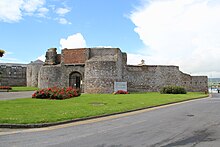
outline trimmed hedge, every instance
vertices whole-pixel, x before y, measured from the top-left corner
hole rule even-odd
[[[161,95],[162,94],[186,94],[187,92],[185,88],[184,87],[176,86],[166,86],[164,87],[160,90]]]

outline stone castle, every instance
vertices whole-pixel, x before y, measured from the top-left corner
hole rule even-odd
[[[171,85],[183,86],[189,91],[207,91],[208,87],[208,80],[207,76],[192,76],[184,73],[180,71],[178,66],[145,65],[144,63],[137,65],[127,65],[127,54],[122,52],[119,48],[90,48],[68,49],[62,49],[61,54],[57,54],[56,48],[50,48],[46,53],[46,58],[45,63],[39,62],[33,62],[27,65],[27,86],[36,86],[40,88],[45,88],[57,86],[60,87],[67,87],[71,86],[76,88],[80,88],[84,93],[112,93],[114,90],[114,82],[127,82],[127,88],[129,92],[135,92],[158,91],[164,86]]]

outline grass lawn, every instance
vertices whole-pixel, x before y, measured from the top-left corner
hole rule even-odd
[[[23,91],[34,91],[39,89],[36,87],[12,87],[12,91],[11,89],[10,92],[14,92]]]
[[[181,101],[189,99],[208,96],[202,93],[193,93],[173,95],[154,93],[143,93],[139,94],[134,94],[121,95],[105,94],[83,94],[79,97],[63,100],[55,100],[29,99],[18,99],[14,100],[0,101],[0,123],[3,124],[11,123],[14,124],[26,124],[41,123],[54,122],[74,119],[100,115],[126,111],[135,109],[142,108],[159,105],[172,102]]]

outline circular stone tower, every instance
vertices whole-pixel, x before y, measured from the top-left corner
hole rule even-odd
[[[40,60],[35,60],[37,61],[31,62],[31,63],[27,65],[27,73],[26,71],[27,79],[27,86],[30,87],[38,87],[38,78],[39,72],[44,63],[44,62]]]
[[[114,91],[114,82],[120,82],[122,81],[123,69],[123,65],[122,54],[120,50],[121,49],[115,48],[94,49],[94,48],[90,50],[90,56],[89,60],[86,61],[85,66],[85,81],[84,92],[87,93],[113,93]]]

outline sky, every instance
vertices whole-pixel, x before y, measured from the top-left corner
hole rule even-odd
[[[211,78],[220,78],[220,68],[219,64],[220,50],[220,0],[90,0],[0,0],[0,49],[6,50],[6,54],[0,59],[0,63],[27,63],[39,59],[45,60],[45,54],[48,48],[56,47],[59,54],[63,48],[106,47],[116,47],[127,53],[128,57],[128,64],[137,65],[144,59],[146,65],[174,65],[179,66],[181,71],[193,75],[205,75]]]

